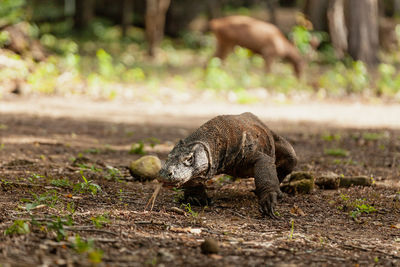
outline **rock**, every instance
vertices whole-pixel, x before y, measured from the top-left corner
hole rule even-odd
[[[340,180],[341,177],[337,174],[333,172],[329,172],[325,174],[317,178],[316,177],[315,184],[322,189],[337,189],[339,188]]]
[[[219,246],[217,241],[211,238],[207,238],[201,245],[201,250],[203,254],[217,254],[219,251]]]
[[[288,182],[282,184],[280,189],[284,192],[291,194],[301,193],[305,194],[309,193],[313,190],[314,186],[314,178],[310,173],[306,172],[294,172],[290,176],[289,175]]]
[[[352,176],[348,177],[341,177],[339,186],[342,187],[349,187],[354,185],[357,186],[371,186],[372,184],[372,180],[370,177],[364,176]]]
[[[132,176],[141,180],[151,180],[157,178],[159,172],[161,168],[161,162],[159,158],[155,156],[153,156],[147,155],[149,156],[144,156],[135,161],[133,161],[130,165],[130,169]]]

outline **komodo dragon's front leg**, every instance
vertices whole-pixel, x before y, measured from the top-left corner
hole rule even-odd
[[[277,217],[275,214],[275,207],[277,202],[277,198],[282,194],[280,190],[279,183],[276,170],[275,159],[267,154],[259,153],[255,162],[254,168],[255,188],[256,186],[255,192],[258,198],[260,211],[261,211],[263,215],[267,215],[272,218],[277,219]]]

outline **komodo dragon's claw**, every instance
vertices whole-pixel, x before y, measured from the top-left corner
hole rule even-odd
[[[271,192],[266,192],[263,197],[260,198],[259,203],[259,209],[263,216],[267,216],[271,218],[272,219],[280,219],[276,216],[275,212],[275,208],[277,201],[277,196],[278,196],[277,192],[273,192],[275,191]]]

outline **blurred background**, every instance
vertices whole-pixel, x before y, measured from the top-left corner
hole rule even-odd
[[[0,0],[0,98],[5,99],[16,96],[84,96],[90,99],[133,101],[139,103],[187,103],[219,101],[235,104],[289,103],[319,100],[352,100],[374,102],[398,102],[400,98],[400,52],[399,47],[400,29],[398,25],[400,13],[400,0],[392,0],[207,0],[203,1],[165,0]],[[244,48],[236,47],[224,63],[212,58],[216,44],[208,23],[210,19],[233,14],[250,16],[275,24],[299,50],[307,64],[301,81],[296,78],[290,65],[284,62],[275,62],[270,73],[265,72],[263,58]]]

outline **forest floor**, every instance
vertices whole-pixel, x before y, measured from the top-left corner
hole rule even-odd
[[[200,104],[180,104],[165,106],[124,102],[94,102],[83,99],[20,97],[0,100],[0,266],[75,266],[97,264],[101,266],[356,266],[400,266],[400,260],[400,107],[396,105],[376,105],[331,103],[294,105],[242,106],[219,103],[205,107]],[[332,190],[315,189],[309,194],[291,196],[287,194],[278,204],[279,220],[264,218],[258,212],[253,179],[240,179],[233,181],[223,176],[216,177],[206,185],[214,202],[214,206],[205,208],[182,206],[177,200],[183,192],[162,187],[152,211],[145,207],[157,185],[156,181],[137,182],[128,171],[129,162],[142,156],[131,152],[131,144],[144,143],[144,152],[157,156],[164,160],[176,141],[184,137],[214,115],[224,113],[238,113],[251,110],[278,133],[288,138],[299,156],[298,170],[310,172],[317,176],[331,171],[341,175],[364,175],[373,178],[375,183],[369,187],[355,187]],[[219,253],[207,255],[201,253],[200,246],[206,237],[218,241]],[[333,149],[339,153],[328,153]]]

